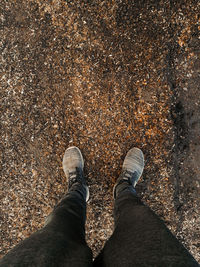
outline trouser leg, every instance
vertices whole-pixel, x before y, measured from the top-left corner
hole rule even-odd
[[[26,239],[9,252],[0,262],[0,266],[46,266],[50,267],[51,266],[92,266],[92,255],[91,251],[87,245],[85,239],[86,203],[82,195],[82,191],[85,190],[81,185],[75,184],[71,190],[55,208],[48,218],[46,224],[43,228]]]
[[[117,267],[130,266],[175,266],[173,267],[182,266],[199,266],[198,264],[191,255],[179,242],[154,212],[148,207],[143,204],[131,187],[130,190],[126,189],[121,192],[115,201],[114,213],[115,225],[115,229],[112,235],[105,245],[102,251],[96,259],[95,258],[94,266],[113,266]]]

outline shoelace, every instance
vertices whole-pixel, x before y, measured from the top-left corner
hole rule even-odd
[[[128,179],[130,179],[133,175],[135,172],[131,172],[131,171],[126,170],[124,171],[123,172],[123,177],[124,177]]]
[[[78,183],[82,183],[83,179],[82,178],[83,175],[81,170],[78,168],[76,168],[76,171],[72,172],[69,173],[69,188],[75,183],[80,182]]]
[[[120,184],[125,181],[126,181],[131,185],[133,185],[134,179],[134,177],[136,173],[136,171],[132,172],[127,170],[124,170],[121,175],[122,179],[119,181],[119,185]]]

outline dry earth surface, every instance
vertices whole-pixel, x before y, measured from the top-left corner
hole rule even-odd
[[[86,230],[86,239],[96,256],[113,231],[112,209],[113,208],[112,187],[119,174],[124,157],[129,149],[134,146],[140,147],[145,154],[146,164],[143,176],[136,189],[142,198],[165,222],[171,230],[199,261],[200,231],[199,187],[200,173],[200,115],[199,72],[200,68],[199,53],[199,21],[200,7],[198,1],[143,0],[137,1],[121,0],[99,1],[80,0],[72,1],[50,0],[32,0],[10,1],[2,0],[0,4],[1,34],[1,63],[0,67],[1,87],[1,121],[0,159],[1,169],[1,223],[1,257],[20,241],[42,226],[46,217],[55,205],[65,194],[67,186],[62,167],[62,157],[67,146],[76,145],[81,149],[85,158],[85,171],[90,189]]]

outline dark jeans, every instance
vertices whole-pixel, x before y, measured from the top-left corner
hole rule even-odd
[[[172,266],[176,267],[181,266],[199,266],[198,264],[192,256],[175,237],[169,230],[164,223],[149,207],[145,206],[139,198],[133,192],[124,192],[119,195],[115,202],[114,216],[115,222],[115,229],[112,235],[105,245],[103,249],[96,259],[95,258],[94,266],[111,266],[120,267],[144,266],[167,267]]]
[[[68,193],[66,196],[56,207],[48,219],[47,223],[44,228],[33,234],[18,245],[7,254],[0,262],[0,266],[49,266],[68,266],[72,267],[77,266],[111,266],[115,267],[132,266],[195,266],[199,266],[195,260],[166,227],[162,221],[153,212],[150,208],[144,205],[134,192],[121,192],[115,201],[114,218],[115,216],[115,229],[113,234],[107,242],[105,246],[93,263],[92,260],[92,253],[85,240],[86,203],[81,195],[79,190]]]

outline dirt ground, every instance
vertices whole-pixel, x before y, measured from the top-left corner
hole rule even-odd
[[[137,146],[143,150],[145,157],[145,170],[141,180],[137,186],[137,191],[142,198],[165,222],[170,229],[189,250],[196,259],[200,261],[200,230],[199,186],[200,178],[200,78],[199,74],[200,66],[199,54],[200,50],[199,23],[200,6],[199,1],[142,0],[138,1],[122,0],[99,1],[79,0],[73,1],[49,0],[45,1],[37,0],[6,1],[2,0],[0,4],[1,36],[0,56],[1,116],[0,160],[1,172],[0,188],[1,192],[1,222],[1,257],[20,241],[42,226],[46,217],[58,201],[64,196],[67,186],[62,167],[62,157],[67,146],[76,145],[82,150],[85,160],[85,170],[90,190],[86,230],[86,239],[96,256],[113,231],[113,210],[112,187],[119,174],[124,157],[131,147]]]

